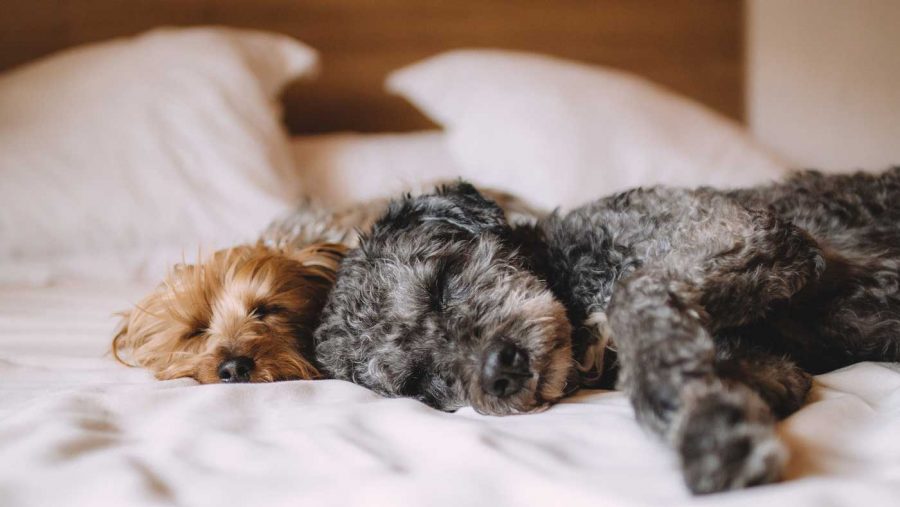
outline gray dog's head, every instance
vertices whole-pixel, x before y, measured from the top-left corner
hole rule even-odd
[[[353,381],[385,395],[413,397],[444,411],[470,405],[481,413],[498,415],[536,411],[561,398],[571,363],[570,326],[563,306],[552,296],[545,283],[524,267],[525,263],[509,240],[510,230],[502,210],[467,183],[441,187],[433,194],[396,200],[344,261],[315,337],[317,359],[323,369],[335,377]]]

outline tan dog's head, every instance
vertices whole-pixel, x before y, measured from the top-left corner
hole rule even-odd
[[[317,378],[319,373],[312,362],[312,335],[346,247],[335,244],[317,244],[298,250],[274,249],[261,245],[236,247],[219,251],[202,264],[176,266],[160,285],[131,310],[124,313],[122,322],[112,344],[113,354],[121,363],[146,367],[162,380],[189,376],[202,383],[231,382],[265,382],[281,380]]]

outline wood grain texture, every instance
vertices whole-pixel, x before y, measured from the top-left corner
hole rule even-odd
[[[304,133],[349,130],[364,131],[404,131],[434,126],[410,105],[383,92],[383,79],[389,71],[444,50],[462,47],[492,47],[532,51],[610,66],[637,73],[702,102],[735,119],[743,120],[743,0],[4,0],[0,13],[0,69],[5,69],[69,46],[137,33],[162,24],[183,26],[217,24],[277,31],[294,36],[321,51],[323,71],[317,82],[292,84],[285,93],[286,120],[293,133]]]

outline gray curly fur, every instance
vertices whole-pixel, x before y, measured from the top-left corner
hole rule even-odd
[[[641,188],[603,198],[564,215],[555,213],[533,225],[508,226],[501,210],[466,183],[442,188],[434,194],[397,200],[344,262],[316,334],[318,362],[335,377],[352,380],[389,396],[410,396],[447,411],[467,404],[487,414],[521,413],[543,408],[574,386],[616,384],[628,394],[640,423],[669,442],[680,456],[686,483],[692,491],[704,494],[778,480],[787,454],[774,432],[774,422],[800,408],[811,386],[810,375],[864,360],[900,361],[900,167],[878,175],[862,174],[827,176],[811,171],[799,173],[781,183],[744,190]],[[499,343],[511,343],[526,353],[531,377],[520,391],[502,398],[486,394],[480,378],[486,352]]]
[[[440,190],[437,194],[406,198],[392,202],[383,218],[375,223],[370,233],[362,236],[359,249],[351,250],[342,265],[320,327],[316,333],[316,359],[333,377],[355,381],[387,396],[411,396],[436,407],[449,411],[471,403],[483,412],[501,414],[529,411],[536,405],[559,399],[570,361],[570,329],[562,305],[555,300],[544,282],[523,267],[521,256],[503,240],[510,228],[500,207],[482,197],[472,186],[460,185]],[[484,395],[476,380],[484,351],[498,340],[514,340],[531,352],[532,367],[545,373],[546,381],[533,380],[531,389],[504,401]]]

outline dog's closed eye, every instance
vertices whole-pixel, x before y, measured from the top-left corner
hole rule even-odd
[[[456,263],[445,262],[438,267],[433,277],[428,285],[430,304],[434,310],[441,311],[452,304],[459,296],[457,289],[457,285],[454,279],[460,268]]]
[[[277,305],[266,304],[264,303],[259,303],[254,306],[251,312],[255,316],[260,319],[264,319],[270,316],[275,315],[283,311],[283,308]]]
[[[198,327],[192,329],[183,335],[183,339],[188,340],[194,339],[200,337],[206,333],[207,329],[202,327]]]
[[[438,276],[432,280],[428,287],[429,291],[429,303],[433,310],[440,312],[445,308],[449,300],[449,296],[447,284],[447,280],[445,276]]]

